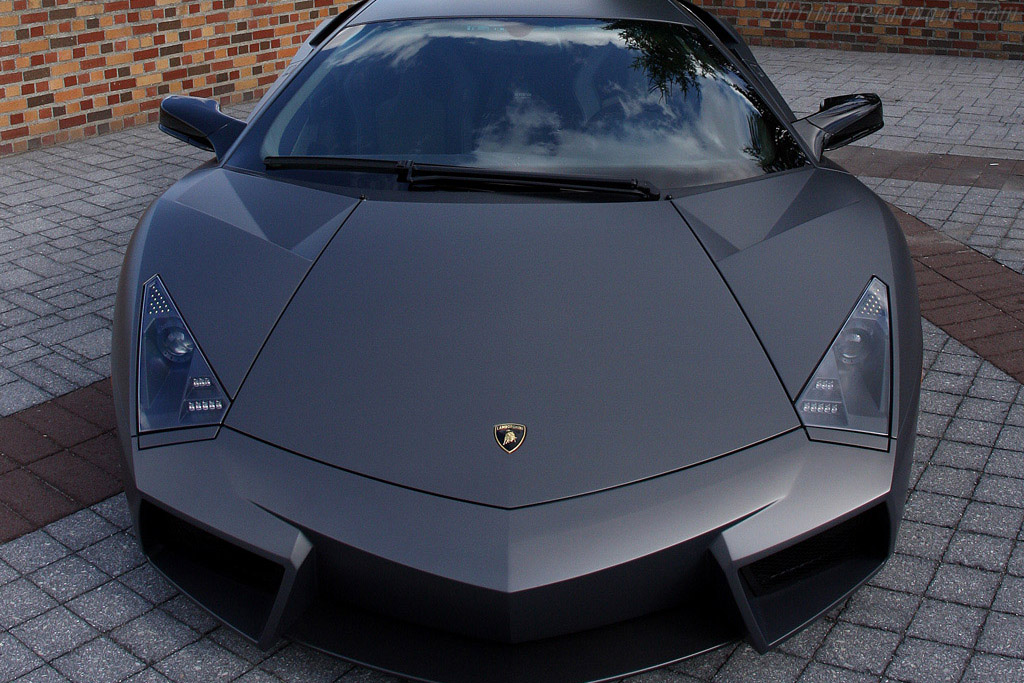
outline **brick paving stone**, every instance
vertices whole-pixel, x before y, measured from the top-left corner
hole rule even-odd
[[[80,504],[89,505],[102,501],[119,492],[122,488],[121,483],[113,478],[110,473],[98,467],[92,463],[68,451],[62,451],[32,463],[26,468],[38,477]]]
[[[50,523],[76,511],[78,505],[69,498],[25,470],[18,469],[0,476],[0,504],[38,526]]]

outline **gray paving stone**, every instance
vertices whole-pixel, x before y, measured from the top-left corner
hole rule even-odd
[[[8,565],[4,562],[0,560],[0,585],[8,583],[20,577],[22,574]]]
[[[959,528],[965,530],[974,531],[1004,538],[1016,538],[1024,521],[1024,509],[977,502],[971,502],[966,509]]]
[[[1024,507],[1024,480],[1010,477],[983,475],[974,493],[973,498],[978,501],[1012,507]]]
[[[143,598],[156,605],[160,604],[179,593],[176,589],[147,562],[137,568],[126,573],[118,578],[119,580]]]
[[[75,598],[103,584],[109,580],[109,576],[79,556],[73,555],[41,568],[28,577],[32,582],[48,594],[62,603]]]
[[[990,653],[1019,658],[1024,658],[1024,617],[994,612],[989,615],[977,644],[977,649]]]
[[[48,665],[44,665],[17,679],[14,683],[68,683],[68,679],[61,674],[55,669]]]
[[[971,660],[963,679],[964,683],[990,683],[1008,681],[1024,681],[1024,660],[1016,659],[981,653],[977,653]]]
[[[914,490],[909,496],[905,510],[905,518],[910,520],[929,523],[941,526],[952,528],[958,524],[968,503],[966,499]]]
[[[1024,578],[1010,575],[1006,575],[1002,577],[1002,582],[993,605],[993,609],[1019,616],[1024,616]]]
[[[740,683],[749,681],[756,677],[768,683],[789,683],[796,681],[805,665],[802,660],[779,652],[770,652],[760,656],[750,646],[742,645],[737,648],[719,671],[714,680],[719,683]]]
[[[210,614],[185,595],[179,594],[158,607],[199,633],[205,634],[217,627],[218,623]]]
[[[835,620],[824,618],[814,622],[778,646],[778,651],[787,654],[806,660],[811,659],[824,640],[830,630],[834,627]],[[844,616],[849,610],[849,606],[842,611]],[[875,590],[871,587],[865,587],[865,590]],[[855,621],[853,618],[847,621]]]
[[[220,646],[208,640],[200,640],[171,655],[156,665],[156,669],[177,683],[211,683],[215,681],[232,681],[250,668],[247,663]]]
[[[685,660],[669,667],[670,670],[702,680],[710,680],[721,668],[737,648],[739,644],[728,644],[711,651]]]
[[[43,664],[42,660],[24,645],[7,633],[0,633],[0,680],[10,681],[33,670]]]
[[[1013,540],[974,533],[961,531],[956,533],[945,556],[945,561],[993,571],[1004,571],[1013,549]]]
[[[53,661],[53,666],[75,683],[117,683],[145,667],[141,662],[108,638],[100,637]]]
[[[165,676],[154,669],[148,668],[127,679],[127,683],[174,683]]]
[[[876,683],[879,679],[875,676],[868,674],[851,671],[847,669],[822,664],[818,662],[811,662],[798,679],[799,683]]]
[[[332,658],[310,648],[293,643],[284,647],[261,664],[261,668],[277,676],[287,683],[325,683],[336,679],[351,668],[351,664]],[[736,657],[735,652],[729,661]]]
[[[51,563],[68,555],[69,550],[43,530],[37,530],[0,546],[0,558],[15,569],[23,573],[27,573],[45,565]]]
[[[927,559],[905,555],[894,555],[878,573],[871,579],[870,584],[878,587],[904,591],[916,594],[923,594],[934,576],[938,563]]]
[[[919,522],[904,521],[900,528],[897,543],[897,552],[935,560],[941,559],[945,553],[953,534],[953,529]]]
[[[280,679],[270,674],[259,669],[253,669],[236,680],[239,683],[280,683]],[[394,679],[397,681],[400,679]]]
[[[62,606],[59,606],[13,629],[11,633],[40,657],[47,661],[67,653],[99,635],[97,631]]]
[[[0,627],[7,630],[45,612],[56,605],[55,601],[28,580],[21,578],[0,587]]]
[[[111,581],[68,602],[67,607],[93,626],[102,631],[109,631],[144,613],[151,608],[151,604],[117,581]]]
[[[119,529],[126,529],[130,527],[132,522],[124,494],[119,494],[92,506],[92,510],[101,516]]]
[[[146,561],[135,538],[126,532],[119,532],[100,541],[80,551],[80,555],[108,574],[115,577],[140,566]]]
[[[999,449],[994,449],[989,458],[986,468],[986,472],[1020,479],[1024,479],[1024,453]]]
[[[929,597],[971,606],[989,607],[994,599],[1000,578],[998,573],[960,566],[943,564],[938,569],[927,591]]]
[[[965,498],[970,496],[979,478],[978,473],[968,470],[964,470],[935,465],[931,465],[926,469],[919,482],[917,488],[923,491],[950,496]]]
[[[818,653],[816,658],[823,663],[879,675],[885,670],[900,641],[900,636],[895,633],[840,622],[832,629]]]
[[[958,682],[971,654],[965,649],[908,637],[900,646],[886,673],[891,676],[907,683],[953,683]]]
[[[114,534],[118,529],[108,521],[90,509],[83,509],[45,527],[46,532],[52,537],[73,551],[78,551]]]
[[[151,610],[113,631],[110,636],[135,656],[148,663],[154,663],[194,642],[199,638],[199,634],[161,610]]]
[[[912,594],[869,586],[865,586],[853,595],[840,615],[841,619],[855,624],[897,632],[902,632],[908,628],[921,602],[921,598]]]
[[[976,641],[987,616],[986,610],[932,599],[924,599],[907,631],[908,635],[919,638],[967,648],[973,647]]]

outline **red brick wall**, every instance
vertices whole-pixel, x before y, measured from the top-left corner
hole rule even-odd
[[[695,0],[700,4],[728,19],[751,43],[787,47],[794,46],[1024,59],[1024,1],[1000,2],[964,0],[868,0],[845,2],[828,2],[793,0]]]
[[[187,3],[167,0],[0,0],[0,156],[156,120],[160,99],[167,94],[179,93],[218,98],[224,104],[257,97],[283,68],[305,38],[320,21],[345,6],[343,0],[201,0]]]

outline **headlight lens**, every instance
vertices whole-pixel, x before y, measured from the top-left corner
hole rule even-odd
[[[891,346],[888,289],[878,278],[872,278],[855,307],[801,394],[797,402],[797,411],[805,426],[841,429],[888,436],[890,431],[890,380]]]
[[[178,428],[220,424],[229,404],[226,395],[159,277],[155,276],[144,285],[140,332],[138,388],[139,433]]]

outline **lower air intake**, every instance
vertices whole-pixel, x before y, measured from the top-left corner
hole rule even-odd
[[[268,620],[283,577],[283,566],[222,539],[143,500],[141,506],[139,524],[143,548],[155,566],[183,591],[193,597],[224,621],[255,640],[259,638]]]
[[[761,596],[774,593],[815,575],[850,561],[870,559],[884,559],[888,550],[888,518],[884,505],[879,505],[836,526],[742,568],[739,573],[754,596]]]

